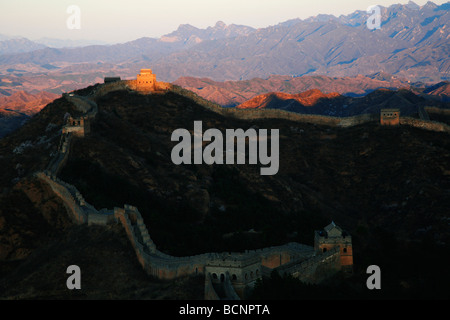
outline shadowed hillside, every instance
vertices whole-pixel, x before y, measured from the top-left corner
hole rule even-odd
[[[61,174],[62,179],[76,186],[87,201],[98,209],[131,204],[139,208],[153,241],[162,252],[177,256],[208,252],[239,251],[294,241],[312,245],[314,232],[334,219],[353,235],[355,277],[348,281],[355,284],[364,275],[367,265],[379,264],[383,271],[387,292],[393,296],[440,296],[445,290],[431,289],[443,271],[439,266],[439,254],[448,252],[449,237],[448,218],[450,179],[450,145],[447,133],[427,131],[407,126],[383,127],[376,122],[343,128],[277,119],[238,120],[206,109],[189,98],[170,92],[164,94],[144,95],[123,90],[109,93],[96,100],[99,110],[88,137],[74,139],[68,161]],[[43,278],[25,278],[30,271],[26,266],[46,258],[46,272],[55,273],[62,252],[86,263],[108,264],[108,254],[130,255],[130,245],[116,243],[125,236],[118,231],[73,227],[61,204],[49,191],[30,176],[35,171],[44,168],[58,143],[58,132],[65,112],[75,113],[66,99],[58,99],[44,109],[20,130],[0,141],[1,152],[0,163],[5,168],[0,177],[4,195],[0,197],[1,265],[4,270],[3,285],[9,297],[20,295],[21,289],[34,287],[29,296],[48,297],[59,292],[55,284]],[[192,131],[195,120],[203,120],[203,129],[216,128],[223,132],[229,128],[280,129],[280,170],[275,176],[260,176],[260,165],[174,165],[169,154],[176,143],[171,141],[171,133],[179,127]],[[135,263],[113,260],[121,268],[104,270],[110,277],[120,277],[112,286],[115,297],[131,297],[126,279],[135,273]],[[93,271],[88,283],[91,288],[104,286]],[[413,264],[418,250],[428,249],[426,260]],[[89,94],[95,86],[76,92],[81,95]],[[90,295],[79,298],[94,297],[102,292],[88,291]],[[81,253],[73,241],[87,249]],[[12,286],[19,277],[20,286],[13,290]],[[177,297],[171,286],[169,297]],[[351,294],[360,290],[356,285]]]

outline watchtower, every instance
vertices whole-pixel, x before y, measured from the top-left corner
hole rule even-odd
[[[104,82],[105,84],[109,83],[113,83],[116,82],[121,81],[121,78],[119,77],[106,77],[104,78]]]
[[[381,125],[391,125],[395,126],[399,125],[400,121],[399,119],[400,117],[400,109],[381,109],[380,122]]]
[[[353,263],[352,242],[351,236],[345,231],[333,222],[332,222],[322,230],[318,231],[315,231],[314,248],[317,253],[324,253],[333,248],[339,245],[340,249],[340,258],[341,266],[348,271],[352,270]]]
[[[137,75],[136,85],[138,90],[143,91],[155,91],[157,82],[156,81],[156,75],[152,73],[152,69],[141,69],[140,74]]]
[[[69,116],[66,121],[66,125],[63,126],[63,131],[62,129],[63,134],[68,133],[72,133],[77,136],[83,137],[90,133],[90,122],[88,117],[76,117],[76,118]]]

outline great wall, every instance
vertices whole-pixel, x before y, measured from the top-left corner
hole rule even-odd
[[[80,96],[73,93],[62,95],[83,115],[78,117],[67,116],[66,124],[62,129],[61,140],[58,151],[44,171],[35,173],[35,176],[49,185],[54,193],[62,200],[67,211],[76,224],[101,225],[121,223],[135,251],[138,260],[148,275],[167,280],[190,275],[205,275],[205,299],[244,299],[257,280],[270,275],[273,270],[277,270],[280,275],[288,274],[309,283],[317,283],[340,270],[352,272],[353,257],[351,236],[333,222],[322,230],[315,232],[314,247],[297,243],[293,243],[256,250],[250,250],[243,252],[206,253],[194,256],[178,257],[171,256],[159,251],[150,236],[149,231],[138,208],[128,204],[110,209],[105,208],[98,210],[88,203],[76,187],[59,179],[58,175],[68,159],[73,139],[85,137],[90,131],[90,123],[95,120],[98,109],[96,99],[116,90],[127,90],[155,94],[171,91],[189,98],[206,108],[223,115],[244,119],[277,118],[335,126],[346,127],[374,120],[373,115],[364,115],[345,119],[320,116],[295,114],[291,112],[272,110],[239,110],[224,108],[206,100],[187,90],[164,83],[158,87],[158,82],[152,84],[152,89],[140,88],[135,80],[120,80],[98,86],[87,96]],[[450,126],[419,119],[400,118],[400,123],[431,130],[450,132]]]

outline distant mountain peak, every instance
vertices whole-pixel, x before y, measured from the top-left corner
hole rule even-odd
[[[413,9],[416,10],[420,9],[420,6],[415,3],[415,2],[410,0],[405,6],[409,8],[409,9]]]
[[[235,37],[241,35],[247,35],[255,30],[251,27],[245,26],[233,25],[227,25],[222,21],[217,21],[214,26],[210,26],[205,29],[200,29],[188,24],[183,24],[179,26],[177,30],[169,34],[162,36],[160,40],[163,42],[183,42],[189,46],[194,45],[206,40],[215,40],[225,38]]]
[[[436,4],[431,1],[429,1],[423,6],[421,7],[423,8],[427,8],[434,9],[438,7]]]
[[[223,29],[227,27],[227,25],[222,21],[217,21],[215,25],[215,28],[219,28]]]
[[[178,31],[188,31],[197,30],[199,29],[189,24],[180,24],[177,30]]]

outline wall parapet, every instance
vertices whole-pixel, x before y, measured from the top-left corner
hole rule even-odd
[[[443,132],[450,133],[450,126],[444,123],[426,120],[413,118],[409,117],[400,117],[400,124],[402,125],[406,125],[431,131],[439,132]]]

